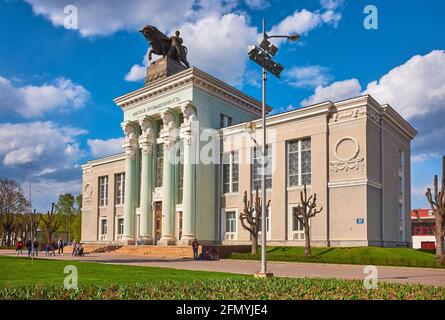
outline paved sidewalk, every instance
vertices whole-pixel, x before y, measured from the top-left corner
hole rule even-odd
[[[229,260],[211,261],[196,261],[188,259],[172,259],[122,255],[105,253],[89,254],[84,257],[73,257],[69,254],[63,256],[47,257],[42,254],[39,258],[49,259],[85,261],[115,264],[162,267],[178,269],[237,273],[242,274],[254,274],[260,269],[260,261]],[[268,262],[268,269],[277,276],[296,277],[314,277],[327,278],[358,279],[363,280],[365,276],[364,271],[364,266],[358,265],[343,265],[310,263]],[[445,269],[416,268],[398,267],[388,267],[378,266],[378,280],[405,283],[415,283],[445,287]],[[0,255],[16,256],[14,252],[10,250],[0,250]]]

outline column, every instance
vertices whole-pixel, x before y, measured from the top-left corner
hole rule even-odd
[[[153,244],[153,237],[152,232],[153,228],[152,219],[152,184],[153,180],[152,175],[152,154],[154,138],[153,131],[153,123],[147,116],[139,120],[139,124],[141,128],[141,134],[139,137],[139,143],[142,152],[141,167],[141,178],[140,201],[140,235],[144,244]]]
[[[137,139],[135,124],[129,121],[125,121],[121,125],[125,134],[125,139],[123,145],[125,152],[125,184],[124,207],[124,233],[122,239],[125,244],[129,245],[134,244],[135,240],[135,202],[134,196],[136,180],[136,161]]]
[[[163,141],[164,154],[163,163],[163,175],[162,198],[162,233],[161,238],[158,242],[159,245],[171,245],[175,244],[174,229],[175,197],[175,170],[174,166],[175,158],[175,150],[173,147],[176,140],[176,116],[170,111],[164,111],[161,115],[164,125],[160,135]]]
[[[183,141],[184,169],[183,172],[183,188],[182,207],[183,211],[182,224],[182,237],[180,243],[184,245],[189,245],[194,240],[195,236],[195,175],[195,148],[197,130],[195,130],[197,124],[196,117],[196,113],[195,108],[189,104],[181,107],[181,110],[183,114],[184,121],[180,129],[180,136]]]

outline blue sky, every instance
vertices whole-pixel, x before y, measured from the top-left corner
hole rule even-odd
[[[233,85],[255,97],[260,98],[259,69],[247,59],[246,46],[256,42],[262,17],[266,18],[267,30],[280,33],[302,33],[302,39],[296,43],[280,42],[277,58],[286,68],[281,78],[268,81],[268,103],[278,112],[329,99],[333,101],[369,92],[381,103],[389,103],[405,117],[420,132],[412,146],[412,207],[425,207],[424,188],[431,183],[433,174],[440,171],[440,156],[445,153],[445,129],[443,123],[445,111],[445,39],[443,14],[445,7],[444,1],[385,1],[309,0],[305,1],[253,0],[128,0],[56,0],[2,0],[0,8],[0,178],[13,178],[23,184],[31,174],[35,206],[41,210],[47,210],[60,192],[81,192],[81,164],[87,160],[120,151],[122,112],[113,102],[113,98],[142,86],[147,42],[136,30],[146,24],[155,25],[169,35],[179,28],[189,51],[189,61],[195,66]],[[378,30],[364,29],[364,6],[373,4],[378,10]],[[63,27],[65,5],[75,5],[78,11],[78,29],[67,29]]]

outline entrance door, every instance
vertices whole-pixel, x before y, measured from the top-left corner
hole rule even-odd
[[[159,201],[155,203],[155,230],[156,238],[158,241],[161,237],[162,233],[162,202]]]
[[[178,227],[179,225],[178,239],[181,240],[182,236],[183,220],[183,216],[182,211],[179,211],[178,214],[178,221],[179,219]]]

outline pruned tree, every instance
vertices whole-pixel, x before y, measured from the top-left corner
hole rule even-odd
[[[58,231],[61,225],[61,223],[57,218],[57,216],[55,210],[55,205],[53,202],[52,205],[51,211],[49,211],[40,218],[43,224],[47,234],[49,244],[50,243],[52,243],[52,238],[54,233]]]
[[[261,229],[261,224],[262,208],[261,199],[258,193],[258,186],[256,186],[255,191],[255,202],[253,202],[252,193],[250,193],[250,200],[247,199],[247,191],[244,192],[243,201],[244,207],[242,212],[239,217],[242,227],[250,233],[252,241],[252,247],[251,254],[257,254],[258,250],[258,234]],[[270,206],[270,199],[267,203],[266,211]]]
[[[33,213],[31,213],[25,214],[26,232],[28,236],[29,234],[29,240],[30,238],[32,242],[33,241],[33,237],[35,238],[37,234],[38,226],[42,216],[41,214],[36,212],[36,209],[34,209]]]
[[[440,188],[438,182],[438,176],[436,175],[434,176],[433,187],[433,191],[428,187],[425,195],[430,205],[435,217],[435,224],[432,229],[435,237],[436,243],[436,260],[441,264],[445,264],[444,249],[445,225],[445,183],[445,156],[443,156],[442,161],[442,179]]]
[[[318,210],[316,208],[316,194],[310,195],[308,199],[306,184],[304,184],[304,189],[300,193],[300,204],[298,205],[294,214],[294,219],[297,218],[303,226],[304,230],[305,239],[304,256],[307,257],[311,256],[310,219],[312,219],[314,216],[322,211],[323,207]]]

